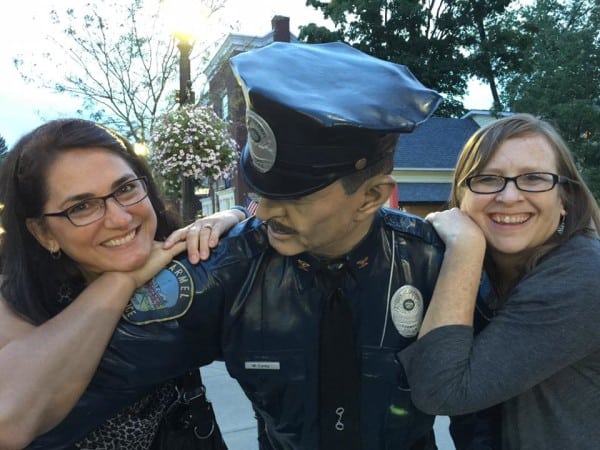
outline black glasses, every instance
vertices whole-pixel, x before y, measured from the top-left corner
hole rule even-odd
[[[146,176],[139,178],[130,180],[122,184],[110,194],[100,197],[93,197],[80,201],[66,209],[62,211],[53,213],[46,213],[42,216],[55,217],[65,217],[75,226],[79,227],[88,225],[101,219],[105,216],[106,210],[106,202],[109,198],[113,198],[121,207],[128,207],[136,204],[148,197]]]
[[[466,179],[466,183],[468,187],[473,193],[482,194],[493,194],[503,191],[509,181],[514,182],[517,189],[527,192],[543,192],[552,190],[556,184],[562,184],[571,181],[566,177],[560,176],[556,174],[545,172],[532,172],[519,175],[515,177],[506,177],[498,175],[490,175],[484,174],[472,176]]]

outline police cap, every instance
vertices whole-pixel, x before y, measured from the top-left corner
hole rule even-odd
[[[405,66],[377,59],[341,42],[321,44],[287,43],[276,42],[267,46],[236,55],[230,61],[234,73],[242,89],[246,103],[246,122],[248,137],[241,159],[241,172],[249,187],[264,197],[283,199],[304,196],[321,189],[341,178],[376,163],[389,154],[389,149],[377,144],[391,133],[409,133],[434,112],[441,100],[438,93],[423,86]]]

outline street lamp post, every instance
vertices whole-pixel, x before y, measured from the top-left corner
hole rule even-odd
[[[178,94],[178,99],[180,107],[185,105],[194,103],[194,93],[191,88],[190,54],[193,47],[193,39],[190,34],[180,33],[174,33],[180,53],[180,62],[179,66],[180,76],[180,88]],[[195,193],[195,184],[193,178],[182,177],[182,215],[185,224],[190,223],[195,220],[197,212]]]
[[[205,15],[204,11],[205,7],[199,0],[161,0],[164,10],[166,25],[176,40],[180,55],[179,71],[180,75],[180,85],[177,99],[180,107],[189,104],[195,104],[194,93],[191,88],[190,54],[192,50],[198,29]],[[181,210],[184,222],[189,223],[195,220],[198,208],[197,200],[195,196],[195,183],[192,178],[182,177],[182,205]]]
[[[193,104],[195,100],[193,91],[191,89],[191,79],[190,56],[193,46],[193,39],[188,35],[177,33],[175,35],[178,42],[177,46],[180,52],[180,61],[179,65],[180,77],[180,89],[178,95],[178,99],[181,106],[188,104]]]

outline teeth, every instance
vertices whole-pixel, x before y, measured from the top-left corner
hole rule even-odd
[[[529,216],[527,215],[495,215],[491,217],[493,221],[499,223],[512,224],[516,224],[523,223],[528,220]]]
[[[103,246],[108,247],[116,247],[124,244],[132,240],[135,236],[135,230],[125,236],[121,238],[115,239],[110,240],[103,243]]]

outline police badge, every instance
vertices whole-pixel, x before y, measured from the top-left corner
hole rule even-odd
[[[410,338],[417,335],[423,319],[423,311],[424,307],[421,293],[415,286],[409,285],[404,285],[397,290],[392,297],[390,306],[392,321],[399,333],[406,338]]]

